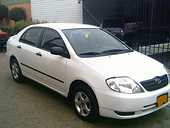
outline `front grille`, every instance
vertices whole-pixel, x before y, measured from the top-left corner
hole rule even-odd
[[[143,87],[148,91],[152,91],[160,89],[168,85],[168,76],[166,75],[162,75],[164,76],[159,76],[152,79],[140,82]]]

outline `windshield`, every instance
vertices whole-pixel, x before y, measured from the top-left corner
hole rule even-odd
[[[118,54],[132,51],[128,48],[117,39],[113,36],[102,30],[98,28],[88,28],[86,29],[75,29],[63,30],[63,31],[71,44],[77,55],[81,57],[90,57],[103,56],[107,55]]]

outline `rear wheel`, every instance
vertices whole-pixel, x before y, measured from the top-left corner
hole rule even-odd
[[[13,79],[18,82],[22,82],[24,78],[21,71],[20,67],[16,59],[11,59],[10,64],[10,68]]]
[[[98,116],[98,104],[95,96],[92,90],[85,86],[79,86],[74,89],[73,98],[74,104],[74,108],[77,115],[82,119],[88,121],[94,121]]]

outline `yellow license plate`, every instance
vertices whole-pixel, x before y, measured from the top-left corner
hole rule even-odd
[[[159,107],[167,103],[168,101],[168,94],[166,94],[159,96],[157,99],[157,107]]]

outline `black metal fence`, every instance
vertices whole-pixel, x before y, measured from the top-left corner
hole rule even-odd
[[[156,59],[161,62],[167,67],[170,68],[170,37],[169,35],[164,33],[165,34],[159,33],[153,33],[147,34],[137,33],[134,35],[127,35],[124,37],[122,37],[122,41],[123,40],[131,47],[137,51],[138,51],[144,54]]]
[[[156,59],[161,62],[167,67],[170,68],[170,42],[166,42],[168,43],[157,44],[145,46],[140,46],[140,45],[135,49],[138,51],[142,53],[144,53],[144,54]]]
[[[157,59],[163,63],[170,68],[170,0],[107,0],[103,1],[95,0],[83,0],[83,23],[93,24],[99,26],[101,26],[106,29],[110,30],[110,32],[123,36],[120,38],[127,42],[127,44],[138,51]]]

